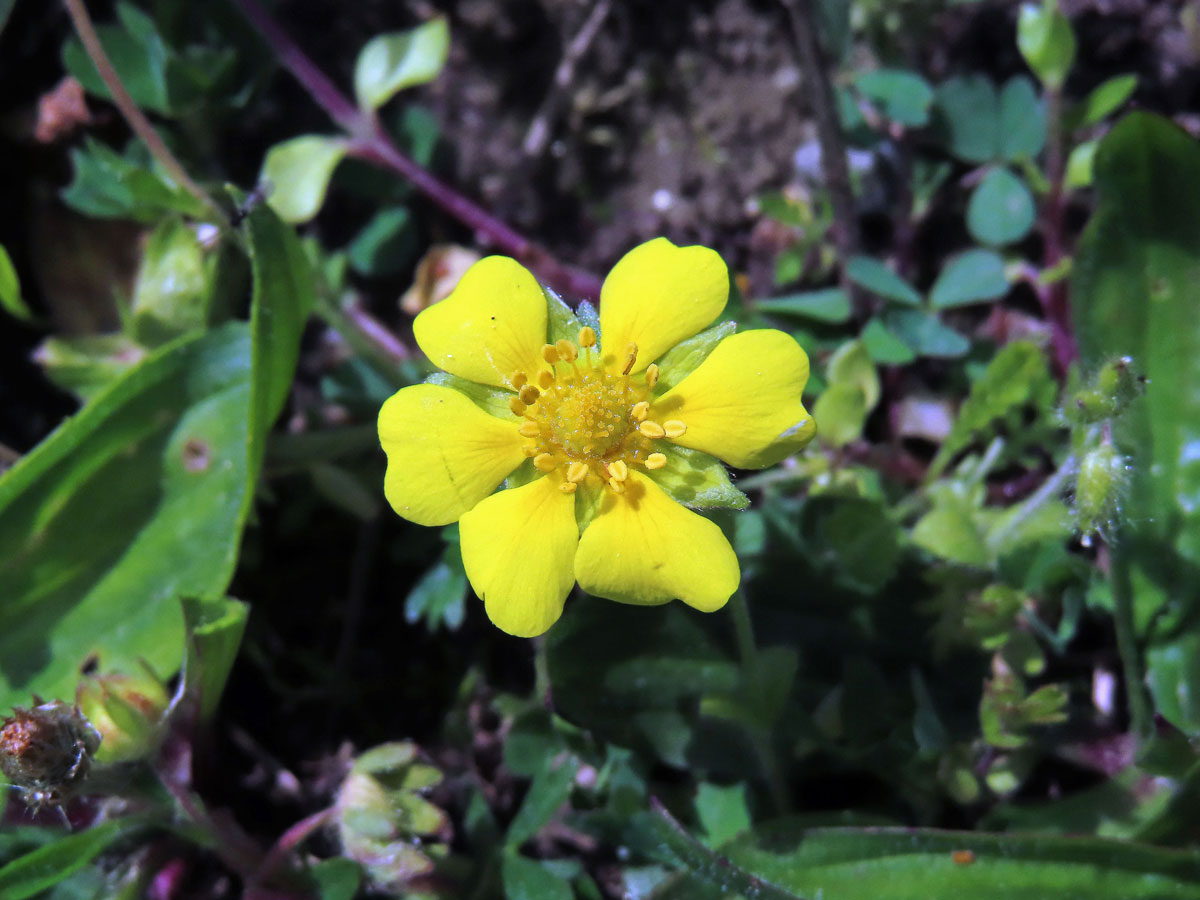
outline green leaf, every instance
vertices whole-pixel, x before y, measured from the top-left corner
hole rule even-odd
[[[916,358],[912,349],[885,326],[881,320],[873,318],[865,326],[860,338],[874,361],[879,364],[907,364]]]
[[[147,242],[137,277],[131,306],[136,337],[144,344],[154,346],[208,324],[217,256],[207,254],[193,230],[178,217],[172,216],[162,221],[155,229]]]
[[[651,473],[652,480],[678,502],[693,509],[726,508],[741,510],[749,507],[750,503],[746,495],[734,486],[726,468],[718,459],[702,452],[672,444],[664,444],[656,449],[667,456],[668,462],[664,467]]]
[[[860,339],[843,343],[831,356],[827,364],[827,381],[831,384],[853,384],[862,391],[867,409],[873,409],[879,400],[881,389],[878,374],[865,345]]]
[[[543,766],[535,775],[525,798],[509,826],[506,838],[507,845],[515,849],[535,835],[567,801],[579,764],[579,760],[567,753],[553,759],[545,760]]]
[[[366,111],[376,110],[402,89],[431,81],[439,74],[447,59],[449,47],[449,31],[446,18],[440,16],[410,30],[376,36],[364,46],[356,61],[354,79],[356,96],[360,107]]]
[[[850,258],[847,264],[846,273],[849,278],[862,287],[884,298],[907,306],[920,307],[922,300],[920,293],[910,284],[882,262],[871,257],[859,255]],[[849,314],[849,307],[847,302],[847,319]]]
[[[58,386],[75,394],[85,401],[94,397],[120,376],[127,372],[144,358],[148,351],[122,334],[107,335],[86,335],[77,337],[49,338],[39,346],[34,358],[43,368],[48,378]]]
[[[1138,111],[1125,116],[1102,141],[1095,162],[1097,208],[1084,233],[1076,259],[1070,294],[1083,363],[1095,372],[1114,357],[1131,356],[1150,384],[1144,396],[1133,402],[1113,426],[1119,449],[1132,459],[1131,484],[1122,510],[1145,539],[1146,563],[1153,572],[1163,569],[1162,541],[1173,545],[1192,565],[1200,561],[1200,411],[1200,317],[1200,212],[1186,187],[1200,184],[1200,149],[1194,139],[1166,119]],[[1188,595],[1181,581],[1176,589],[1180,601]]]
[[[540,862],[521,856],[514,852],[505,852],[502,857],[501,870],[505,900],[573,900],[573,893],[567,881]]]
[[[259,180],[273,187],[267,202],[285,222],[302,223],[314,217],[323,205],[331,177],[334,171],[345,156],[348,148],[345,139],[313,135],[303,135],[273,146],[268,150]]]
[[[1035,220],[1035,207],[1032,195],[1024,181],[1005,167],[999,167],[990,169],[970,196],[967,212],[967,225],[972,237],[984,244],[1001,245],[1019,241],[1029,233]]]
[[[937,556],[955,563],[982,568],[988,565],[990,558],[986,545],[977,524],[974,509],[964,497],[950,490],[938,492],[934,507],[917,522],[912,531],[912,542]]]
[[[397,274],[411,262],[418,248],[418,237],[416,227],[407,208],[402,206],[379,211],[357,235],[348,247],[348,255],[351,268],[363,275],[381,277]]]
[[[879,106],[884,116],[907,127],[922,127],[928,123],[930,107],[933,101],[933,90],[921,76],[912,71],[896,69],[881,69],[865,73],[857,78],[855,84],[860,91]]]
[[[508,402],[513,395],[511,391],[478,384],[444,372],[435,372],[426,379],[424,383],[444,386],[462,393],[483,410],[496,417],[510,419],[514,419]]]
[[[1017,27],[1017,46],[1030,68],[1047,87],[1060,90],[1074,61],[1076,46],[1074,33],[1069,20],[1057,7],[1055,0],[1044,0],[1043,4],[1025,3],[1020,8]]]
[[[963,355],[970,349],[970,342],[962,335],[941,323],[937,316],[920,311],[903,309],[890,311],[884,319],[888,331],[896,336],[917,355],[941,358],[955,358]]]
[[[443,626],[452,631],[457,630],[462,623],[465,613],[465,600],[468,584],[461,560],[461,554],[456,544],[447,549],[441,560],[425,572],[411,590],[405,601],[405,620],[412,624],[424,618],[426,628],[432,632]]]
[[[767,315],[780,315],[795,316],[822,322],[837,324],[848,321],[851,313],[849,300],[844,291],[836,288],[791,294],[779,297],[756,301],[754,305],[754,310]]]
[[[679,383],[700,365],[723,339],[736,331],[736,324],[732,322],[722,322],[676,345],[657,360],[660,371],[660,377],[655,389],[655,395],[661,395]]]
[[[0,477],[0,542],[7,558],[0,579],[0,709],[26,700],[32,691],[48,697],[73,697],[79,664],[95,653],[105,670],[133,669],[144,659],[159,673],[175,671],[183,648],[183,621],[177,597],[221,597],[231,578],[253,492],[254,469],[247,460],[250,399],[250,342],[245,325],[231,324],[201,336],[182,338],[144,359]]]
[[[312,867],[308,872],[316,884],[318,900],[352,900],[357,895],[362,879],[362,868],[352,860],[340,857],[323,860]]]
[[[138,106],[163,115],[174,113],[168,97],[166,68],[169,51],[156,30],[152,19],[129,3],[121,2],[116,6],[123,26],[100,25],[95,28],[97,36],[119,79]],[[81,83],[87,92],[107,100],[112,100],[110,92],[78,38],[73,36],[64,44],[62,53],[64,68]]]
[[[145,817],[129,817],[108,820],[77,833],[67,835],[34,850],[0,867],[0,895],[7,900],[25,900],[47,890],[85,867],[98,855],[117,842],[146,828],[149,823]]]
[[[0,307],[14,317],[26,322],[32,321],[33,316],[32,312],[22,298],[18,276],[6,249],[0,244]]]
[[[0,35],[2,35],[12,10],[15,4],[16,0],[0,0]]]
[[[1085,128],[1097,124],[1114,112],[1130,98],[1137,86],[1137,74],[1127,74],[1110,78],[1091,91],[1082,103],[1072,111],[1069,123],[1072,129]]]
[[[1093,184],[1094,163],[1099,144],[1099,140],[1091,140],[1078,145],[1072,149],[1067,162],[1064,180],[1064,185],[1067,190],[1072,190],[1089,187]]]
[[[247,604],[232,598],[200,599],[186,597],[182,600],[186,639],[186,647],[184,655],[184,676],[185,692],[198,701],[200,719],[209,720],[215,712],[242,640],[249,611]]]
[[[1156,711],[1191,739],[1200,735],[1200,635],[1193,633],[1183,633],[1168,643],[1153,647],[1147,651],[1146,660],[1149,687],[1154,698]]]
[[[900,557],[900,537],[898,529],[883,506],[876,501],[862,498],[829,495],[814,497],[805,505],[801,520],[801,532],[814,562],[831,572],[836,583],[858,592],[872,594],[880,590],[894,576]]]
[[[1009,288],[1002,258],[994,251],[976,247],[953,257],[946,263],[931,289],[930,299],[933,309],[943,309],[993,300],[1003,296]]]
[[[1046,140],[1046,127],[1044,107],[1032,82],[1024,76],[1015,76],[1007,81],[999,94],[1000,118],[1000,128],[998,153],[1001,158],[1013,162],[1032,160],[1041,152]]]
[[[251,311],[251,332],[252,384],[248,438],[250,464],[254,472],[261,466],[267,433],[282,409],[289,393],[299,356],[300,341],[307,318],[315,303],[312,270],[294,231],[283,224],[270,208],[260,205],[251,212],[247,220],[253,280]]]
[[[74,149],[71,153],[74,172],[73,182],[61,193],[62,200],[69,206],[90,217],[131,219],[144,223],[155,223],[166,213],[178,212],[203,221],[209,212],[199,200],[154,169],[149,161],[139,158],[145,152],[136,141],[131,141],[124,156],[90,137],[85,140],[83,149]]]
[[[818,398],[812,409],[813,417],[818,424],[818,441],[833,447],[842,447],[858,439],[861,435],[869,411],[862,388],[854,384],[841,383],[829,385]]]
[[[698,819],[707,836],[707,843],[711,846],[718,846],[739,835],[750,828],[751,823],[746,786],[743,782],[725,787],[705,782],[699,785],[694,803]]]
[[[565,303],[557,293],[550,289],[543,287],[547,305],[547,342],[555,343],[559,340],[565,339],[573,343],[577,342],[580,329],[586,323]],[[598,325],[591,325],[599,337]],[[587,311],[591,310],[591,306],[587,304]]]
[[[989,162],[997,156],[1001,140],[1000,107],[999,98],[993,84],[983,75],[953,77],[937,87],[935,94],[936,100],[937,130],[950,153],[968,162],[975,163]]]

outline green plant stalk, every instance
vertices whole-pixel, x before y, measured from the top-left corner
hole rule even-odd
[[[224,212],[212,198],[192,180],[182,165],[171,152],[123,85],[100,41],[82,0],[64,0],[76,31],[87,53],[112,96],[113,101],[132,130],[145,144],[151,154],[175,181],[209,209],[215,221],[227,232],[232,226]]]
[[[748,900],[804,900],[799,897],[746,871],[699,842],[669,812],[657,798],[652,796],[650,802],[655,835],[661,842],[694,876],[710,883],[722,890],[736,892]]]
[[[1144,684],[1144,676],[1136,634],[1133,607],[1133,593],[1128,557],[1119,523],[1115,528],[1115,533],[1109,543],[1112,594],[1114,603],[1114,621],[1119,653],[1121,657],[1131,722],[1131,730],[1140,742],[1153,736],[1154,728],[1153,714]]]

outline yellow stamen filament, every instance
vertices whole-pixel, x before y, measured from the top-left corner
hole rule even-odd
[[[567,472],[567,481],[574,483],[580,483],[586,478],[590,471],[590,469],[587,464],[579,461],[573,461],[569,466]]]
[[[578,357],[578,350],[575,345],[565,339],[561,339],[555,343],[555,348],[560,359],[565,362],[573,364]]]
[[[624,492],[625,488],[624,483],[611,477],[608,481],[609,486],[614,492],[619,494]]]
[[[518,396],[522,402],[531,405],[535,403],[540,395],[540,392],[537,387],[527,384],[519,390]]]
[[[627,345],[625,352],[627,357],[625,365],[622,371],[622,375],[628,375],[632,370],[636,361],[638,350],[637,344],[632,342]]]
[[[654,439],[658,439],[664,437],[666,433],[662,425],[656,422],[649,420],[640,422],[638,430],[647,437]]]
[[[648,417],[649,403],[646,401],[640,401],[631,408],[631,415],[634,420],[638,422],[644,421]]]
[[[541,355],[544,360],[552,365],[558,362],[559,356],[556,346],[551,344],[545,344],[541,351]]]
[[[537,374],[537,380],[538,384],[542,390],[548,390],[553,384],[555,380],[555,376],[552,371],[543,369]]]
[[[516,371],[510,377],[510,382],[513,389],[518,391],[527,383],[528,379],[526,375],[523,371]]]
[[[686,424],[679,420],[669,420],[663,423],[663,429],[667,437],[672,439],[680,437],[686,432],[687,428]]]
[[[595,346],[596,342],[596,338],[595,331],[589,326],[585,326],[580,329],[578,336],[578,342],[581,347],[588,348]]]
[[[535,438],[539,436],[541,432],[540,426],[535,421],[524,421],[518,428],[519,435],[529,438]]]
[[[656,470],[664,467],[667,462],[667,458],[664,453],[656,452],[650,454],[646,459],[644,464],[647,469]]]
[[[565,494],[571,494],[575,493],[578,487],[578,483],[567,481],[559,485],[559,490]]]
[[[629,472],[627,464],[622,460],[616,460],[609,464],[607,468],[610,478],[623,483],[628,477]]]
[[[524,415],[527,410],[526,404],[518,397],[513,397],[509,399],[509,408],[514,414],[520,416]]]
[[[557,463],[555,459],[551,454],[542,452],[533,458],[534,466],[538,469],[545,472],[553,471],[556,467]]]
[[[657,364],[652,364],[646,368],[645,379],[648,386],[653,389],[658,382],[660,371]]]

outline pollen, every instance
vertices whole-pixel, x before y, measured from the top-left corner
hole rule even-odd
[[[513,389],[519,391],[528,381],[527,375],[522,371],[516,371],[510,377],[510,383]]]
[[[618,459],[609,464],[608,471],[611,479],[622,482],[626,481],[629,472],[627,463],[623,460]]]
[[[640,423],[638,430],[647,437],[654,439],[658,439],[664,437],[666,433],[664,427],[660,424],[651,420],[645,420]]]
[[[668,461],[666,455],[660,452],[655,452],[648,455],[644,463],[645,467],[650,470],[656,470],[664,467]]]
[[[533,460],[534,466],[538,469],[545,472],[553,471],[557,466],[557,462],[552,454],[543,452],[535,456]]]
[[[544,360],[552,365],[559,361],[559,355],[556,346],[552,344],[545,344],[541,351],[541,355]]]
[[[647,367],[645,374],[646,383],[649,388],[653,389],[657,383],[659,378],[660,372],[659,368],[657,364],[652,364]]]
[[[529,438],[535,438],[539,436],[541,432],[540,427],[536,421],[528,420],[521,423],[518,428],[518,432],[521,436]]]
[[[537,382],[539,387],[544,391],[549,390],[555,381],[555,376],[553,372],[549,370],[543,369],[537,374]]]
[[[687,428],[686,424],[679,420],[669,420],[663,423],[663,428],[667,437],[672,439],[680,437],[686,432]]]
[[[537,387],[527,384],[519,390],[518,395],[521,401],[529,405],[533,405],[541,394]]]
[[[585,326],[580,329],[578,336],[578,342],[581,347],[590,349],[596,345],[596,335],[594,329],[589,326]]]
[[[631,408],[631,414],[635,421],[639,422],[643,421],[647,418],[649,409],[649,401],[640,401]]]
[[[565,494],[571,494],[575,493],[578,487],[577,483],[569,481],[565,481],[559,485],[559,490]]]
[[[586,463],[578,461],[572,461],[568,467],[567,474],[567,480],[573,483],[580,483],[586,478],[590,471],[589,467]]]
[[[569,363],[573,363],[578,357],[578,350],[575,345],[566,339],[562,339],[556,342],[555,347],[559,358],[563,361]]]
[[[527,410],[526,404],[518,397],[513,397],[509,399],[509,408],[516,416],[523,416]]]

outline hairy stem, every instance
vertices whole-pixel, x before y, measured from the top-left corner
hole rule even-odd
[[[1119,524],[1109,546],[1111,565],[1111,581],[1114,606],[1114,621],[1119,653],[1121,657],[1131,722],[1131,730],[1140,741],[1152,737],[1154,729],[1153,713],[1144,684],[1144,675],[1136,633],[1133,606],[1133,591],[1128,557]]]

